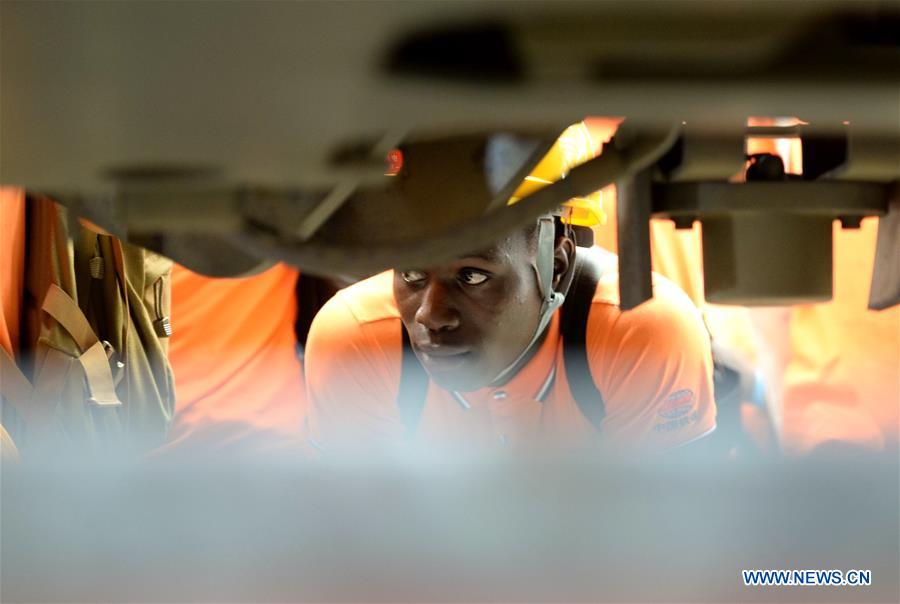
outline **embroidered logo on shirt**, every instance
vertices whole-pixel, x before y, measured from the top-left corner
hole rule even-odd
[[[663,403],[658,411],[658,415],[665,419],[670,420],[678,418],[688,414],[693,407],[694,403],[694,394],[692,390],[688,389],[683,389],[670,394]]]
[[[694,408],[695,398],[693,391],[689,389],[683,389],[670,394],[663,403],[657,413],[663,420],[654,426],[654,430],[658,432],[668,432],[680,429],[699,420],[700,414],[698,410],[691,412]]]

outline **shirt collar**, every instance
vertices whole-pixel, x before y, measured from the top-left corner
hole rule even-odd
[[[461,406],[472,405],[481,405],[503,400],[526,399],[534,400],[543,398],[552,385],[556,364],[556,353],[560,339],[559,331],[560,313],[558,310],[553,316],[547,330],[547,334],[534,355],[511,379],[501,386],[487,387],[475,391],[461,393],[453,392],[453,396]]]

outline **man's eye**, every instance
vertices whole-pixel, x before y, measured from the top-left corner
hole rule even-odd
[[[400,274],[405,283],[413,284],[420,283],[426,278],[426,274],[424,272],[415,270],[411,270],[409,271],[404,271]]]
[[[459,272],[459,278],[465,285],[479,285],[485,282],[489,279],[488,275],[482,272],[470,269],[465,269]]]

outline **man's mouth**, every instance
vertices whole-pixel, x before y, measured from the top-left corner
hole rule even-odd
[[[440,345],[426,345],[422,346],[416,346],[422,361],[429,366],[439,369],[447,370],[455,368],[465,361],[471,353],[471,349],[462,346]]]
[[[468,347],[452,345],[441,345],[417,345],[416,347],[423,353],[433,357],[450,357],[468,353],[470,350]]]

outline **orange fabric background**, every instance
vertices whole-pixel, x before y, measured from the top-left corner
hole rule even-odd
[[[204,453],[234,448],[266,451],[296,444],[306,408],[302,363],[297,356],[294,324],[297,308],[295,289],[298,271],[281,263],[258,275],[233,279],[215,279],[196,274],[178,264],[173,271],[172,318],[173,333],[170,344],[170,359],[175,377],[177,399],[168,448],[192,446]]]
[[[803,453],[828,440],[849,441],[874,449],[885,446],[890,450],[897,450],[900,401],[900,310],[897,306],[883,311],[867,310],[877,233],[878,218],[867,218],[859,230],[844,230],[837,223],[834,228],[834,296],[832,302],[796,306],[789,309],[788,351],[780,351],[780,358],[786,358],[781,396],[783,435],[786,451],[793,453]]]
[[[0,345],[11,354],[19,348],[19,326],[24,288],[25,232],[25,196],[23,190],[10,187],[0,187],[0,293],[2,293],[2,321],[0,321]]]
[[[19,328],[24,285],[24,237],[25,231],[24,190],[8,187],[0,187],[0,300],[2,300],[2,312],[0,312],[0,346],[12,356],[19,346]],[[12,440],[4,428],[0,424],[0,456],[6,461],[14,461],[18,459],[18,453]]]
[[[861,229],[844,229],[835,220],[833,231],[833,299],[828,303],[798,305],[780,309],[781,317],[770,313],[757,323],[765,329],[774,371],[771,382],[775,383],[783,445],[788,454],[803,454],[828,441],[849,442],[870,449],[897,450],[900,401],[900,307],[874,312],[867,308],[878,229],[878,217],[864,219]],[[748,152],[774,152],[783,158],[787,173],[802,174],[802,149],[799,139],[759,139],[749,141]],[[755,120],[760,125],[766,125],[765,120]]]

